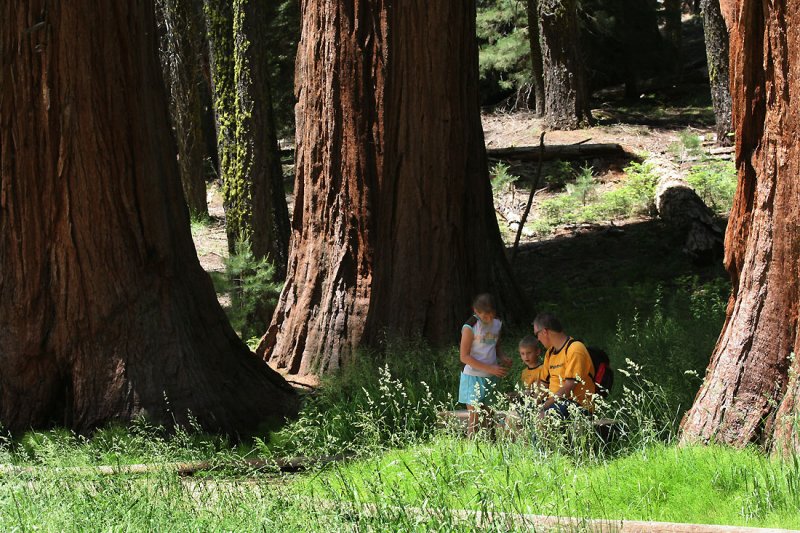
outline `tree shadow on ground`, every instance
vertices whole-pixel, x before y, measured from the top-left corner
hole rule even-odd
[[[710,89],[706,80],[693,83],[683,83],[677,86],[645,89],[637,100],[625,99],[620,93],[620,87],[615,91],[605,91],[594,98],[596,107],[593,111],[599,125],[629,124],[646,126],[658,130],[673,130],[693,127],[710,128],[716,124],[710,97]]]
[[[693,276],[708,280],[728,277],[722,265],[722,253],[697,261],[683,251],[684,236],[678,234],[661,220],[656,219],[628,223],[624,225],[582,225],[565,229],[562,234],[546,240],[521,245],[513,265],[517,280],[536,309],[550,302],[587,306],[603,303],[591,301],[598,294],[614,294],[614,287],[627,287],[638,284],[662,284],[667,288],[679,278]],[[717,222],[723,228],[727,220],[721,219]],[[567,302],[576,299],[583,301]]]

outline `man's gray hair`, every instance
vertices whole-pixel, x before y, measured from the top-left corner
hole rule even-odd
[[[561,323],[553,314],[549,313],[539,313],[534,320],[534,324],[539,326],[541,328],[560,333],[564,331]]]

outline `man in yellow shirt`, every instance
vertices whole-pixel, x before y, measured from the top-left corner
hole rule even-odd
[[[584,344],[573,339],[565,333],[561,324],[554,316],[548,313],[540,313],[533,322],[534,334],[547,350],[543,365],[549,379],[549,395],[540,412],[540,416],[545,416],[547,412],[554,412],[564,419],[569,417],[569,403],[576,404],[580,410],[588,414],[593,411],[592,397],[595,392],[594,373],[593,363]]]

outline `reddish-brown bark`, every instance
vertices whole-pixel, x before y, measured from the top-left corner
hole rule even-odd
[[[215,298],[209,278],[200,267],[193,245],[168,123],[167,103],[159,70],[152,2],[49,2],[3,2],[0,17],[0,269],[0,422],[13,430],[59,423],[83,432],[112,420],[126,420],[141,413],[160,423],[188,423],[190,411],[205,428],[233,432],[254,428],[262,421],[281,418],[295,409],[295,396],[283,380],[252,354],[234,334]]]
[[[512,280],[493,210],[477,96],[477,56],[474,2],[358,2],[354,4],[306,0],[297,68],[298,117],[296,201],[288,279],[272,322],[259,349],[272,364],[294,373],[323,372],[336,368],[363,341],[377,343],[386,335],[420,335],[436,343],[452,342],[471,298],[477,291],[492,290],[504,297],[507,309],[516,310],[523,306]]]
[[[726,323],[711,360],[704,383],[683,422],[683,440],[719,441],[741,446],[751,442],[762,442],[777,448],[799,448],[797,400],[799,392],[797,377],[800,362],[789,355],[798,351],[798,336],[800,211],[796,203],[800,195],[800,118],[797,113],[797,103],[800,96],[800,4],[784,1],[773,2],[734,0],[722,0],[721,5],[730,32],[731,88],[739,183],[727,232],[725,262],[733,280],[733,293],[728,307]]]
[[[324,372],[338,367],[342,357],[346,357],[361,340],[369,302],[372,264],[370,201],[376,182],[383,143],[381,124],[383,89],[381,65],[384,61],[382,3],[326,2],[307,0],[303,2],[302,36],[297,55],[296,162],[295,201],[287,279],[271,324],[258,350],[275,366],[296,373]]]

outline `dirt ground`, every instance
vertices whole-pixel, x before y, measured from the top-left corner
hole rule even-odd
[[[212,183],[208,188],[207,195],[209,214],[210,220],[208,224],[193,224],[192,233],[200,263],[207,272],[221,272],[225,270],[225,260],[228,256],[227,239],[224,223],[224,212],[221,191],[216,183]]]
[[[716,272],[720,271],[721,257],[712,259],[710,264],[699,266],[681,251],[681,243],[660,220],[642,217],[606,224],[564,226],[548,237],[524,236],[513,264],[519,284],[531,301],[559,299],[556,293],[538,294],[544,287],[609,285],[621,278],[629,280],[672,279],[682,273],[692,274],[704,269]],[[584,141],[595,143],[619,143],[630,153],[642,156],[663,155],[670,157],[670,148],[679,142],[679,133],[687,131],[711,142],[713,135],[706,116],[699,120],[692,110],[670,108],[660,112],[663,122],[653,121],[651,112],[646,110],[637,116],[636,112],[621,111],[594,109],[599,125],[575,131],[552,131],[545,134],[546,145],[569,144]],[[537,146],[543,122],[529,113],[495,113],[482,116],[487,148]],[[210,224],[193,226],[193,235],[201,264],[207,271],[224,272],[227,249],[221,191],[213,184],[208,191]],[[624,179],[624,169],[632,158],[618,158],[610,160],[590,160],[597,180],[606,188],[614,187]],[[527,183],[535,175],[536,165],[532,163],[511,163],[509,171],[520,177],[520,186],[511,199],[502,196],[499,201],[509,204],[521,214],[527,199]],[[535,204],[557,192],[542,190],[537,194],[531,217],[537,216]],[[513,235],[507,232],[504,236],[509,247],[513,241]],[[219,298],[224,307],[230,303],[225,294]],[[291,207],[294,200],[290,193],[286,200]],[[497,162],[490,160],[490,167]]]
[[[542,237],[523,234],[513,266],[518,283],[531,301],[556,301],[562,298],[555,287],[578,287],[611,286],[623,279],[627,282],[671,280],[681,275],[698,274],[712,276],[720,275],[722,256],[707,258],[702,265],[682,252],[682,242],[661,220],[645,217],[603,224],[567,225],[557,229],[552,236]],[[669,108],[663,111],[664,122],[655,122],[643,116],[636,117],[626,113],[624,118],[634,123],[619,123],[614,111],[593,110],[595,117],[603,117],[598,126],[572,131],[552,131],[545,134],[546,145],[569,144],[584,141],[595,143],[618,143],[628,152],[642,156],[661,155],[671,160],[675,145],[680,143],[680,133],[687,131],[713,144],[714,136],[707,117],[699,120],[693,110],[684,114],[685,109]],[[484,115],[483,119],[487,148],[538,146],[542,122],[528,113]],[[614,187],[624,179],[623,169],[632,159],[587,160],[595,171],[595,178],[606,188]],[[510,165],[509,172],[520,176],[520,181],[529,181],[535,174],[535,163]],[[527,195],[526,191],[510,201],[506,195],[498,201],[515,204],[519,213],[523,210]],[[542,190],[536,194],[530,218],[537,216],[536,204],[553,195],[555,191]],[[505,234],[508,247],[514,239]],[[725,220],[719,220],[720,226],[724,228]]]

